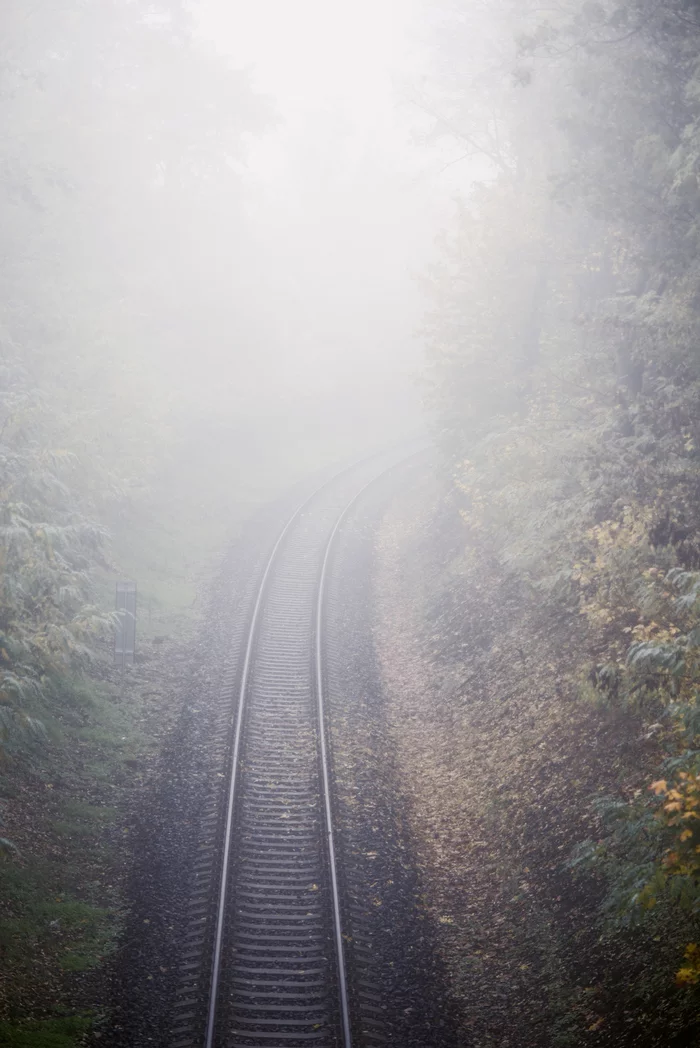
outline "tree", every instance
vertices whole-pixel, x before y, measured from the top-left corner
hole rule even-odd
[[[178,3],[72,2],[31,5],[12,0],[4,7],[0,70],[0,220],[4,249],[0,267],[0,365],[4,377],[0,397],[0,564],[0,749],[11,748],[21,726],[36,727],[24,705],[46,677],[84,666],[92,656],[92,641],[110,628],[110,619],[95,607],[94,572],[104,558],[110,507],[150,484],[172,444],[172,407],[212,351],[215,360],[229,347],[237,289],[230,276],[239,253],[242,135],[269,120],[268,108],[252,93],[244,76],[192,37],[183,8]],[[201,338],[202,318],[217,310],[228,313],[228,326],[220,323]]]

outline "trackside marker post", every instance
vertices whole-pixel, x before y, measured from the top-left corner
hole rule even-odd
[[[133,665],[135,657],[136,621],[136,610],[137,588],[135,581],[116,581],[116,599],[117,627],[115,633],[115,662],[123,671],[126,665]]]

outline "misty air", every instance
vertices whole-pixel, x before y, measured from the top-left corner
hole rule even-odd
[[[4,0],[0,5],[0,1047],[34,1048],[700,1048],[700,0]]]

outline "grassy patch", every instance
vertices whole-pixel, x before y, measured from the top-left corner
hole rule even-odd
[[[0,1044],[6,1048],[74,1048],[82,1042],[92,1023],[91,1019],[86,1016],[76,1015],[31,1021],[19,1024],[4,1022],[0,1022]]]
[[[78,800],[72,800],[65,803],[61,806],[63,818],[56,820],[52,824],[55,830],[65,836],[87,836],[100,834],[104,827],[114,822],[118,816],[117,808],[110,806],[99,806]]]
[[[124,700],[117,686],[103,682],[96,682],[84,679],[53,681],[47,696],[45,709],[36,712],[46,722],[53,740],[53,752],[46,761],[46,773],[62,768],[76,751],[86,758],[86,765],[81,777],[87,786],[93,780],[117,782],[128,761],[138,759],[143,753],[149,741],[134,719],[134,707]],[[79,802],[68,799],[66,813],[70,818],[85,822],[106,820],[105,808],[89,810],[89,805],[78,811]]]
[[[110,909],[87,902],[65,893],[65,884],[73,881],[78,870],[58,864],[34,862],[20,867],[5,862],[0,868],[0,892],[2,896],[4,913],[0,920],[0,948],[6,963],[21,967],[31,964],[31,957],[38,950],[45,957],[51,957],[61,970],[85,970],[95,965],[111,947],[116,928],[116,917]]]
[[[13,840],[19,851],[0,863],[0,999],[7,1001],[3,1019],[39,1018],[35,1009],[47,1000],[42,987],[50,986],[51,1003],[64,1007],[69,1003],[71,982],[65,975],[95,968],[112,949],[119,929],[121,905],[112,867],[119,811],[120,786],[134,775],[129,763],[141,756],[148,741],[134,717],[133,702],[121,701],[113,685],[83,678],[48,680],[32,714],[46,722],[49,743],[34,750],[20,764],[8,769],[2,806],[7,816],[6,836]],[[59,1028],[19,1025],[17,1036],[63,1035]]]

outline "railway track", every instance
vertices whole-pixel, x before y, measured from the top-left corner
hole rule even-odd
[[[371,483],[398,462],[396,457],[351,468],[324,485],[293,514],[280,534],[261,575],[248,595],[249,609],[232,640],[233,657],[221,684],[219,723],[212,724],[212,744],[220,768],[201,816],[201,828],[186,905],[179,970],[168,1043],[176,1048],[373,1048],[384,1043],[370,971],[362,957],[362,936],[344,907],[335,828],[327,717],[324,701],[324,602],[335,536],[352,506]]]

